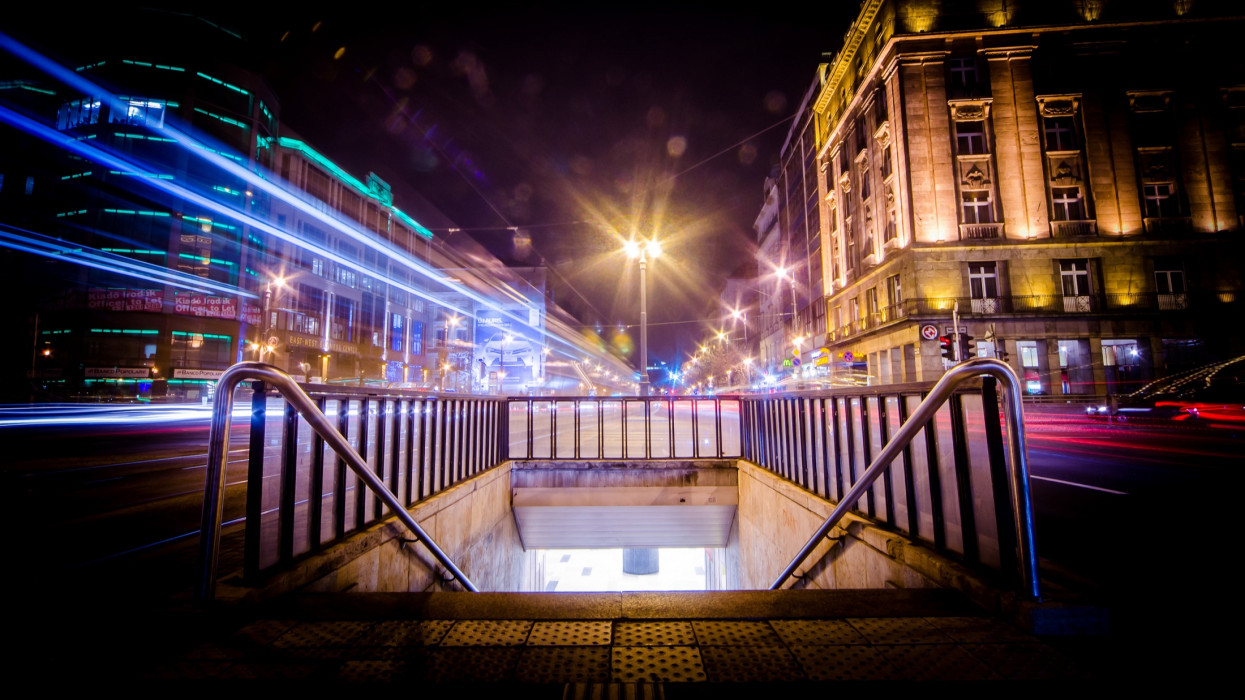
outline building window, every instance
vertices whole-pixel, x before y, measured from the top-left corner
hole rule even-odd
[[[980,120],[971,121],[956,121],[955,126],[957,145],[957,154],[962,155],[980,155],[988,153],[985,132],[985,122]]]
[[[1166,218],[1179,216],[1179,208],[1172,183],[1148,183],[1143,186],[1143,194],[1145,202],[1145,217],[1150,218]]]
[[[1043,119],[1047,151],[1074,151],[1078,149],[1076,135],[1075,124],[1071,116],[1059,116],[1057,117],[1047,117]]]
[[[998,266],[996,262],[970,262],[968,266],[971,302],[973,313],[997,313],[999,309],[999,299]]]
[[[956,57],[949,59],[948,65],[949,71],[950,92],[953,96],[960,97],[977,96],[979,84],[977,64],[975,57]]]
[[[1155,262],[1155,277],[1158,307],[1163,310],[1179,310],[1187,307],[1187,297],[1184,271],[1178,262],[1161,258]]]
[[[1026,393],[1034,395],[1043,393],[1043,388],[1040,369],[1040,362],[1038,350],[1038,342],[1033,340],[1021,340],[1016,343],[1017,352],[1021,363],[1021,367],[1024,374],[1025,388]]]
[[[1081,191],[1079,187],[1052,187],[1052,195],[1053,219],[1057,221],[1079,221],[1085,219],[1085,211],[1084,202],[1081,196]]]
[[[402,351],[404,338],[403,329],[403,316],[397,313],[391,314],[390,335],[390,349],[397,352]]]
[[[1093,310],[1090,286],[1090,280],[1087,259],[1060,261],[1061,284],[1064,300],[1064,310],[1068,312],[1085,312]]]
[[[973,191],[969,190],[962,193],[963,199],[962,206],[963,224],[980,224],[993,223],[990,191],[986,190]]]
[[[86,99],[75,100],[64,104],[59,108],[57,118],[57,130],[71,129],[80,126],[98,123],[101,104],[99,99],[84,98]]]
[[[109,122],[128,125],[141,126],[152,128],[163,128],[166,104],[163,100],[130,99],[121,101],[125,111],[110,109]]]
[[[889,306],[899,306],[903,301],[901,282],[899,275],[894,275],[887,278],[886,282],[887,292],[887,301]]]

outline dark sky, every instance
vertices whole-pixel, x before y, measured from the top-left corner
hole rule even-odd
[[[676,340],[684,353],[715,324],[716,298],[730,272],[751,260],[756,238],[751,227],[762,203],[763,185],[823,53],[836,51],[857,7],[849,2],[819,23],[805,13],[749,13],[670,6],[631,5],[625,10],[486,9],[478,4],[415,6],[392,12],[340,4],[336,11],[207,7],[199,13],[240,31],[257,53],[238,62],[258,66],[281,100],[281,121],[355,175],[374,171],[393,185],[398,206],[421,218],[404,196],[415,191],[465,232],[454,234],[426,221],[438,236],[471,235],[512,265],[551,265],[558,302],[588,324],[602,324],[608,338],[619,324],[638,324],[638,270],[620,252],[622,238],[634,233],[659,236],[667,253],[649,266],[650,357],[675,361]],[[133,22],[125,8],[112,7],[89,24],[97,38],[109,30],[98,22]]]
[[[414,189],[467,232],[510,263],[552,265],[559,302],[585,321],[610,328],[638,322],[638,270],[620,252],[621,236],[658,234],[668,254],[649,265],[650,355],[673,361],[677,339],[685,351],[712,326],[716,298],[728,274],[751,259],[756,239],[751,227],[762,201],[763,185],[823,52],[836,51],[855,6],[822,23],[759,18],[756,14],[684,9],[605,11],[483,10],[474,5],[471,12],[411,11],[391,22],[377,15],[304,13],[267,20],[254,39],[273,53],[265,72],[282,99],[282,120],[355,173],[373,170],[396,186]]]

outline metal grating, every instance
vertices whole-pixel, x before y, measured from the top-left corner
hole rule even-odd
[[[691,623],[684,621],[631,622],[619,621],[614,623],[614,644],[620,646],[675,646],[696,644],[696,639]]]
[[[767,646],[777,646],[781,644],[781,640],[770,627],[767,622],[749,621],[714,621],[699,620],[691,622],[699,645],[719,645],[742,646],[746,645]]]
[[[613,647],[611,658],[611,678],[616,682],[694,682],[705,681],[706,677],[699,651],[696,647],[684,646],[631,646],[629,647]]]
[[[525,643],[533,624],[530,620],[460,620],[452,626],[441,642],[441,646],[519,646]]]
[[[848,622],[862,634],[873,644],[907,644],[946,643],[952,642],[951,638],[922,618],[849,618]]]
[[[707,646],[700,649],[708,680],[714,682],[760,682],[802,680],[804,676],[797,661],[785,647],[749,646]]]
[[[842,620],[771,620],[770,623],[784,643],[793,646],[867,644],[868,640],[849,624]]]
[[[574,645],[582,646],[607,645],[611,644],[611,620],[597,621],[535,622],[526,642],[530,646],[551,646]]]
[[[523,650],[516,670],[516,680],[527,683],[604,683],[610,679],[610,650],[606,647],[545,646],[541,647],[528,647]]]

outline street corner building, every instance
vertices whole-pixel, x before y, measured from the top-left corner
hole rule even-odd
[[[758,217],[760,313],[751,334],[760,339],[760,363],[775,375],[797,372],[803,381],[827,384],[884,384],[929,381],[969,355],[1003,358],[1019,373],[1030,395],[1097,395],[1128,392],[1159,376],[1245,353],[1239,322],[1245,189],[1245,77],[1237,48],[1245,17],[1235,2],[868,0],[831,61],[820,65],[786,141],[780,166],[766,183],[767,201]],[[795,269],[793,277],[763,277],[772,269]]]

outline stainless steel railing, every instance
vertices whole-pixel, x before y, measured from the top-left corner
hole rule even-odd
[[[339,432],[333,424],[288,374],[273,366],[256,362],[242,362],[228,369],[218,381],[209,440],[206,481],[201,524],[199,558],[201,578],[196,589],[197,602],[203,603],[214,599],[224,498],[225,478],[233,404],[234,389],[245,380],[258,380],[275,388],[290,405],[294,407],[311,428],[384,503],[429,551],[433,556],[466,590],[474,592],[478,590],[458,567],[418,524],[398,499],[368,467],[366,462]]]
[[[1006,399],[1005,415],[1008,435],[1009,490],[1013,506],[1021,579],[1026,593],[1034,599],[1040,598],[1033,512],[1023,426],[1022,393],[1019,378],[1007,364],[995,359],[980,358],[959,365],[951,369],[938,381],[925,398],[882,449],[849,491],[840,498],[837,506],[771,586],[771,590],[780,589],[830,532],[866,493],[953,394],[958,385],[985,374],[1003,383]]]

